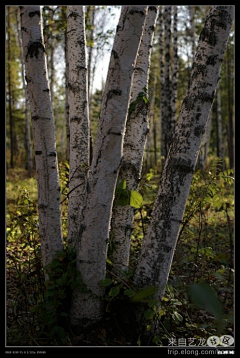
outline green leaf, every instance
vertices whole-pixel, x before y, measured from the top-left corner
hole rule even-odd
[[[119,294],[120,290],[119,286],[114,286],[116,287],[112,287],[109,293],[109,296],[114,297],[115,297]]]
[[[213,288],[209,285],[205,283],[196,283],[198,284],[193,284],[189,286],[189,294],[192,302],[198,307],[207,311],[213,315],[218,319],[221,319],[223,314],[223,308],[222,304]]]
[[[139,208],[141,207],[143,202],[143,198],[141,194],[139,192],[135,191],[131,191],[130,200],[130,205],[135,208]]]
[[[112,261],[107,257],[106,261],[109,265],[113,265]]]
[[[147,173],[146,178],[147,181],[150,181],[152,179],[153,175],[153,171],[149,171],[151,172]]]
[[[132,297],[137,293],[133,290],[131,289],[127,289],[124,291],[124,295],[126,295],[130,297]]]
[[[144,316],[146,320],[152,319],[154,315],[154,311],[152,309],[148,309],[144,311]]]
[[[147,287],[137,292],[131,299],[132,302],[137,302],[142,301],[152,296],[156,291],[157,290],[156,287],[152,286]]]
[[[122,190],[126,189],[127,185],[125,178],[124,180],[123,180],[117,185],[117,189],[121,189],[119,190],[124,189]]]
[[[176,311],[175,310],[172,314],[172,319],[173,317],[174,322],[179,323],[183,321],[183,318],[181,314],[180,314]]]
[[[100,281],[100,285],[103,287],[106,287],[111,285],[112,284],[112,280],[110,278],[106,278],[106,279]]]

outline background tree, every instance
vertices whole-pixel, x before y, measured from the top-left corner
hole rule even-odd
[[[47,76],[47,71],[43,38],[41,12],[40,6],[21,6],[21,26],[27,83],[28,89],[31,112],[37,176],[38,186],[39,233],[41,242],[42,257],[44,266],[52,261],[57,251],[61,251],[63,247],[62,240],[60,200],[60,189],[58,171],[58,165],[56,149],[54,123]]]
[[[29,103],[27,89],[25,82],[25,74],[24,76],[25,70],[24,62],[23,49],[21,36],[20,19],[20,14],[18,10],[18,8],[15,13],[16,17],[17,32],[19,48],[20,48],[21,69],[22,83],[24,88],[25,104],[25,136],[24,141],[26,152],[26,168],[28,171],[29,178],[30,176],[31,178],[33,167],[32,144],[31,137],[30,119],[29,112]]]

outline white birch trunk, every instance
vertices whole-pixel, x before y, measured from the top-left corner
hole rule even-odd
[[[68,93],[69,111],[70,133],[70,161],[68,205],[68,242],[75,247],[79,232],[79,228],[82,217],[82,211],[85,204],[87,183],[89,167],[89,121],[88,98],[88,87],[87,83],[88,79],[87,70],[86,47],[85,24],[85,19],[83,6],[67,6],[67,33],[69,70],[68,79]]]
[[[166,158],[165,147],[165,134],[167,131],[167,124],[165,120],[163,119],[165,118],[164,111],[164,105],[166,96],[165,85],[165,79],[164,74],[165,70],[164,57],[164,45],[163,41],[164,35],[164,29],[163,10],[163,6],[161,6],[159,12],[159,41],[160,63],[160,86],[161,90],[160,103],[160,130],[161,136],[160,140],[161,146],[161,155],[162,159],[161,162],[163,165],[164,161],[165,156]]]
[[[134,277],[134,282],[139,287],[156,286],[155,299],[161,299],[164,293],[169,274],[180,227],[195,167],[201,143],[201,139],[212,104],[217,84],[225,50],[233,19],[233,6],[211,6],[203,29],[200,35],[199,43],[190,77],[187,93],[182,105],[177,126],[163,172],[158,193],[152,213],[152,219],[142,246]]]
[[[123,140],[129,102],[131,84],[134,65],[141,37],[145,16],[145,6],[123,6],[115,37],[103,99],[96,144],[94,150],[89,183],[87,204],[84,210],[84,219],[80,229],[80,235],[77,253],[77,267],[89,292],[85,293],[76,291],[73,300],[71,321],[73,325],[85,324],[98,321],[102,315],[102,305],[101,298],[105,292],[99,284],[100,280],[105,279],[106,267],[107,244],[109,233],[112,207],[117,178],[122,158]]]
[[[126,131],[124,139],[123,158],[119,175],[119,181],[126,180],[128,190],[137,190],[141,174],[144,150],[149,129],[148,120],[148,104],[142,99],[138,101],[138,94],[146,91],[146,97],[148,92],[148,84],[150,65],[151,52],[156,19],[158,11],[157,6],[149,6],[137,59],[133,75],[131,94],[131,102],[135,107],[128,116],[126,127]],[[128,269],[130,252],[131,234],[133,226],[134,210],[129,204],[124,206],[115,206],[113,210],[112,223],[112,232],[114,247],[111,258],[115,269],[125,271]]]
[[[61,226],[60,191],[57,155],[56,151],[55,134],[52,105],[51,105],[44,44],[43,39],[41,11],[40,6],[20,6],[21,16],[21,26],[26,75],[32,120],[33,138],[35,153],[38,190],[39,230],[43,263],[44,266],[52,261],[56,252],[63,249]]]
[[[174,6],[173,9],[174,20],[173,23],[173,51],[172,70],[171,83],[172,87],[171,98],[171,129],[172,133],[174,132],[176,123],[176,109],[177,93],[178,73],[179,66],[178,51],[178,32],[177,28],[178,16],[178,11],[177,6]]]

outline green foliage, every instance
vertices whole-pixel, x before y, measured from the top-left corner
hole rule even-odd
[[[131,191],[127,188],[127,184],[126,180],[122,180],[117,186],[115,192],[115,199],[114,204],[117,205],[123,206],[128,205],[132,206],[134,208],[139,208],[141,207],[143,202],[143,198],[141,194],[138,192],[133,190]]]
[[[188,289],[189,289],[189,294],[192,301],[196,306],[209,312],[215,316],[217,320],[222,320],[223,316],[223,307],[222,303],[217,296],[216,292],[214,290],[211,286],[204,282],[200,282],[196,284],[191,284]]]
[[[7,183],[8,196],[7,217],[7,291],[8,343],[19,342],[24,345],[51,344],[84,345],[84,341],[96,342],[100,345],[124,345],[126,341],[134,345],[168,345],[168,340],[171,336],[201,339],[218,334],[232,334],[233,320],[233,210],[233,171],[219,172],[214,164],[206,173],[197,171],[194,176],[190,193],[185,212],[167,287],[159,309],[158,302],[153,300],[154,288],[150,286],[140,291],[132,281],[132,275],[143,237],[143,232],[150,222],[152,207],[160,175],[154,170],[150,170],[141,181],[140,186],[144,199],[140,209],[136,210],[134,230],[132,234],[130,265],[129,272],[116,274],[113,263],[108,259],[109,270],[101,285],[107,291],[104,298],[105,308],[105,319],[99,328],[88,336],[83,332],[82,339],[75,337],[69,326],[69,306],[72,289],[78,284],[80,288],[85,289],[76,275],[74,251],[67,247],[59,253],[47,269],[49,280],[45,287],[38,233],[38,222],[36,196],[36,180],[26,179],[21,171],[9,172]],[[139,305],[143,306],[142,318],[144,323],[140,334],[133,336],[134,311]],[[68,164],[60,163],[60,172],[62,201],[66,198],[68,182]],[[117,188],[121,191],[127,191],[127,181],[122,181]],[[67,210],[66,199],[62,205],[63,219]],[[158,334],[151,333],[155,324],[158,324]],[[67,234],[64,221],[64,237]]]
[[[129,106],[129,115],[134,112],[137,108],[138,103],[139,104],[143,104],[143,105],[147,106],[149,101],[147,95],[147,91],[146,87],[144,87],[142,92],[139,93],[136,99],[137,100],[132,101]]]
[[[46,284],[46,291],[43,300],[31,308],[31,313],[36,313],[42,318],[44,333],[53,339],[58,340],[63,343],[67,343],[67,331],[69,328],[69,323],[68,319],[72,293],[74,289],[83,287],[79,273],[76,269],[76,259],[75,250],[69,246],[66,250],[58,252],[55,259],[49,264],[44,267],[44,270],[48,277]]]

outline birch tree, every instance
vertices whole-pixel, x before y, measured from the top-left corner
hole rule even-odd
[[[10,22],[10,7],[8,7],[7,20],[7,26],[8,30],[7,34],[8,42],[8,64],[7,68],[8,88],[8,110],[9,114],[10,132],[10,145],[11,149],[10,160],[10,164],[11,168],[14,168],[14,151],[13,132],[13,123],[12,104],[12,95],[11,76],[11,62],[12,58],[11,53],[11,41]]]
[[[162,99],[162,103],[161,107],[162,109],[161,114],[162,112],[161,122],[162,126],[161,127],[161,155],[166,158],[168,151],[171,139],[173,133],[173,129],[171,121],[171,94],[172,96],[171,89],[170,64],[170,57],[171,35],[171,18],[172,6],[166,5],[164,8],[164,13],[163,17],[164,25],[164,38],[165,54],[164,59],[165,57],[164,70],[164,95]]]
[[[123,6],[114,41],[104,93],[96,144],[94,150],[89,179],[87,203],[85,208],[83,221],[80,227],[79,242],[77,246],[77,268],[80,272],[84,283],[88,292],[75,291],[71,313],[71,320],[73,325],[85,324],[98,321],[103,314],[101,298],[105,292],[98,282],[105,278],[106,268],[107,240],[108,241],[111,218],[111,214],[117,178],[122,158],[123,139],[128,110],[133,69],[139,45],[146,14],[146,6]]]
[[[176,121],[176,110],[177,92],[178,72],[179,68],[178,47],[178,31],[177,27],[178,19],[178,13],[177,6],[174,6],[173,9],[173,51],[172,70],[172,74],[171,78],[172,78],[171,84],[172,82],[171,101],[171,129],[174,133]]]
[[[17,25],[18,41],[20,50],[21,68],[22,83],[24,88],[25,104],[25,146],[27,157],[26,168],[28,171],[28,176],[31,177],[33,166],[32,146],[31,139],[30,123],[29,108],[29,102],[28,97],[27,88],[25,84],[25,77],[24,72],[25,74],[24,61],[23,50],[21,34],[20,23],[19,15],[19,11],[16,11],[16,21]]]
[[[195,51],[195,25],[194,20],[195,6],[193,5],[189,5],[188,8],[190,20],[190,29],[191,47],[191,54],[192,64],[193,66]]]
[[[69,163],[70,157],[70,135],[69,116],[69,111],[68,94],[69,70],[68,51],[68,50],[67,29],[67,27],[64,34],[64,47],[65,67],[65,111],[66,131],[66,159]],[[62,7],[62,16],[66,23],[67,25],[67,13],[66,8]]]
[[[142,167],[144,150],[149,129],[148,120],[148,84],[150,65],[151,52],[153,40],[156,19],[158,11],[157,6],[149,6],[137,59],[133,74],[131,94],[131,102],[126,127],[126,131],[124,139],[123,154],[123,158],[118,178],[120,182],[126,181],[126,189],[129,191],[136,191],[140,180]],[[134,208],[130,205],[115,205],[113,209],[112,224],[112,239],[114,249],[110,257],[116,269],[124,271],[128,270],[132,227],[134,214]]]
[[[222,116],[221,99],[220,86],[218,82],[217,91],[217,155],[221,160],[222,167],[224,164],[224,148],[223,142],[222,123]]]
[[[35,153],[38,193],[39,229],[42,257],[44,266],[52,261],[57,251],[59,251],[63,249],[61,226],[60,191],[57,155],[56,151],[54,121],[53,120],[53,111],[50,99],[49,86],[43,37],[41,11],[40,6],[20,6],[22,39],[26,74],[26,80],[28,89],[32,121],[33,138]]]
[[[227,78],[228,98],[228,117],[227,132],[228,152],[229,160],[229,164],[230,168],[234,168],[234,144],[233,140],[234,136],[233,119],[233,113],[232,104],[233,96],[231,88],[231,79],[233,75],[232,70],[232,64],[229,45],[227,48]]]
[[[212,104],[218,80],[223,57],[233,20],[233,5],[227,6],[211,6],[202,31],[200,35],[199,41],[185,99],[183,101],[176,130],[168,154],[162,176],[157,197],[154,204],[151,222],[144,240],[134,276],[134,282],[139,288],[143,287],[154,286],[156,290],[154,297],[159,300],[163,297],[170,270],[177,239],[191,182],[201,143],[201,139]]]
[[[86,52],[85,19],[83,6],[68,6],[67,11],[67,43],[69,67],[68,86],[69,117],[70,127],[70,163],[68,205],[68,242],[75,246],[79,231],[79,226],[82,219],[82,211],[85,204],[87,183],[89,164],[89,121],[88,98],[88,87],[87,85],[88,79]]]

